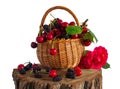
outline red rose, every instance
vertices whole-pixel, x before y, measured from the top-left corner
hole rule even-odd
[[[92,68],[95,69],[101,69],[102,66],[106,65],[107,60],[108,56],[107,50],[103,47],[101,46],[97,47],[93,50],[93,55],[92,64]]]
[[[92,67],[92,63],[93,55],[91,51],[87,51],[87,53],[86,54],[82,56],[79,66],[80,68],[85,69],[90,69]]]

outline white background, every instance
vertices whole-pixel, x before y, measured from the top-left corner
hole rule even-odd
[[[0,83],[1,89],[14,89],[14,85],[12,77],[12,72],[13,68],[16,68],[18,64],[23,63],[29,61],[33,62],[38,63],[38,60],[36,56],[36,50],[31,48],[30,45],[31,41],[35,41],[35,39],[39,30],[39,27],[41,19],[45,11],[49,8],[56,5],[62,5],[67,7],[73,11],[75,13],[81,23],[82,22],[87,18],[89,19],[88,26],[96,35],[99,40],[98,44],[93,44],[89,47],[87,48],[93,50],[94,47],[101,45],[107,48],[108,50],[109,56],[108,61],[111,65],[111,69],[105,70],[103,70],[103,89],[118,89],[119,85],[119,81],[120,77],[119,78],[120,73],[119,64],[120,64],[119,57],[120,44],[119,39],[120,31],[120,9],[119,11],[120,6],[118,0],[0,0],[0,62]],[[71,16],[65,12],[61,11],[61,12],[54,13],[52,14],[56,17],[60,17],[66,21],[71,21],[74,19],[68,16]],[[51,18],[47,18],[47,20],[49,21],[50,19]]]

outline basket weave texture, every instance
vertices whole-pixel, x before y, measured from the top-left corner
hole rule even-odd
[[[57,50],[57,54],[55,55],[50,55],[49,51],[51,48],[52,44],[51,42],[53,41],[47,41],[42,43],[38,43],[37,49],[37,53],[38,61],[39,59],[41,65],[47,67],[60,69],[67,68],[65,69],[70,68],[72,68],[78,65],[79,63],[84,50],[84,47],[81,42],[81,39],[70,39],[64,40],[66,39],[63,39],[59,40],[55,40],[54,42],[54,46]],[[75,20],[77,25],[79,26],[79,22],[74,13],[69,9],[65,7],[61,6],[54,6],[56,7],[52,7],[47,10],[43,16],[42,21],[41,19],[40,29],[43,26],[45,19],[49,12],[51,12],[53,10],[58,9],[62,9],[68,12],[72,15]],[[41,29],[39,32],[39,35],[41,35]]]

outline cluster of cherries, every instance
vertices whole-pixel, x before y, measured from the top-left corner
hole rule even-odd
[[[26,71],[30,70],[31,72],[31,69],[34,74],[34,77],[37,78],[42,78],[42,74],[45,74],[41,72],[41,68],[42,70],[41,66],[40,66],[37,64],[32,64],[31,62],[27,62],[29,63],[25,66],[24,64],[19,64],[17,68],[20,74],[26,74]],[[76,66],[78,67],[72,68],[67,69],[67,71],[65,77],[68,78],[73,79],[77,76],[80,76],[82,73],[81,69],[79,68],[81,67]],[[57,74],[57,71],[54,69],[49,68],[45,68],[46,72],[44,72],[50,76],[48,77],[51,77],[54,82],[61,81],[62,80],[62,76]]]
[[[84,35],[88,32],[88,28],[84,25],[85,26],[81,25],[82,29],[82,33],[81,34],[77,34],[71,35],[66,34],[66,30],[65,29],[69,26],[76,26],[76,23],[72,21],[73,22],[67,23],[69,22],[64,22],[60,19],[58,18],[56,18],[52,21],[51,21],[49,25],[46,25],[46,24],[41,27],[41,34],[40,32],[36,38],[36,42],[32,42],[31,45],[32,48],[36,48],[38,43],[42,43],[48,40],[52,40],[53,41],[55,39],[72,39],[83,38]],[[89,46],[91,44],[91,40],[89,39],[83,39],[82,42],[85,46]],[[55,55],[57,52],[56,48],[52,47],[51,46],[50,53],[51,55]]]

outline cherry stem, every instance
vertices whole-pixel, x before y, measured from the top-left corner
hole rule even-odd
[[[52,50],[54,47],[54,40],[52,40]]]
[[[52,48],[54,48],[54,43],[57,36],[56,35],[53,39],[51,45],[52,43]]]
[[[85,27],[88,20],[87,18],[82,24],[81,26],[82,28]]]
[[[50,14],[55,20],[55,17],[50,13]]]

